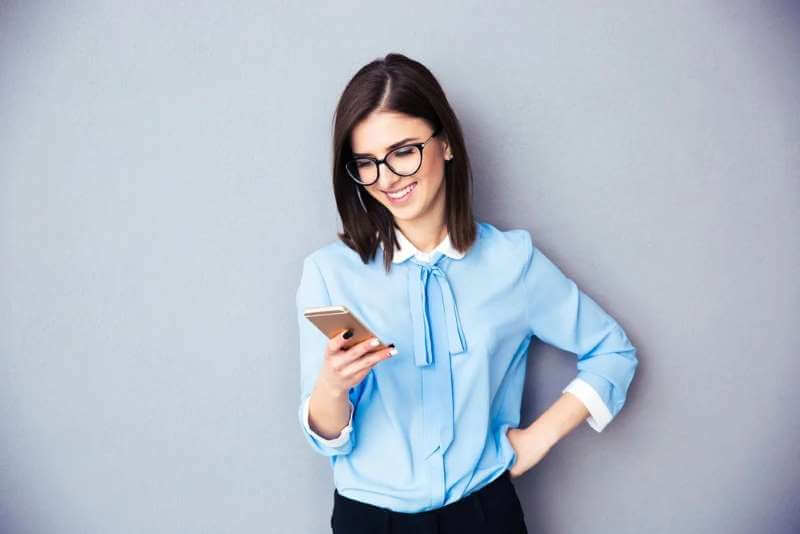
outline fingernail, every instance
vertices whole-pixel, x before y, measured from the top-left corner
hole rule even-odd
[[[395,347],[395,345],[396,344],[392,343],[386,346],[390,347]]]
[[[377,338],[373,338],[371,341],[371,346],[376,346],[380,345],[380,341]]]
[[[344,333],[343,338],[345,339],[349,339],[353,334],[353,330],[351,329],[349,329]]]
[[[392,356],[398,354],[398,352],[399,352],[397,348],[393,348],[388,352],[389,356]]]

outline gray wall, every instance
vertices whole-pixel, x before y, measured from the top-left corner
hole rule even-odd
[[[334,238],[339,225],[329,181],[331,115],[341,89],[359,66],[390,51],[404,52],[428,65],[440,80],[464,126],[475,169],[477,214],[501,228],[527,227],[541,248],[622,324],[639,350],[640,363],[623,412],[600,435],[583,423],[516,483],[531,532],[780,533],[800,530],[798,386],[800,227],[800,5],[794,2],[545,2],[499,7],[480,2],[421,2],[379,6],[374,3],[227,3],[121,2],[95,3],[3,2],[0,14],[0,532],[16,533],[326,532],[332,503],[332,478],[327,458],[314,454],[304,441],[296,419],[299,379],[293,299],[303,255]],[[575,357],[538,342],[531,348],[522,416],[526,425],[548,407],[575,373]]]

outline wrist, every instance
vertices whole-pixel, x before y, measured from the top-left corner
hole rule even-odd
[[[334,400],[338,400],[346,396],[349,390],[340,388],[328,383],[323,378],[317,382],[317,386],[316,388],[320,394],[327,398]]]

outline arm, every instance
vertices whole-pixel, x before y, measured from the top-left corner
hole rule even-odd
[[[638,364],[635,347],[631,344],[621,326],[591,298],[587,295],[533,244],[528,232],[523,230],[526,260],[526,268],[523,275],[527,300],[527,321],[532,333],[547,343],[577,355],[577,375],[562,391],[563,395],[528,428],[510,430],[507,436],[524,450],[546,451],[584,420],[597,432],[601,432],[621,410],[626,400],[626,394]]]
[[[589,411],[580,399],[568,393],[564,393],[529,426],[532,434],[536,433],[538,439],[542,440],[548,449],[568,434],[589,416]]]
[[[317,382],[311,396],[306,399],[306,429],[328,445],[333,446],[346,442],[349,433],[352,429],[352,417],[354,408],[346,392],[337,391],[324,386]]]
[[[564,393],[529,426],[524,428],[510,428],[507,433],[509,440],[517,454],[517,459],[510,470],[513,479],[523,474],[541,460],[558,441],[568,434],[589,416],[589,412],[583,402],[577,397],[569,393]]]
[[[355,406],[350,398],[351,391],[357,396],[356,387],[344,392],[336,392],[322,384],[318,379],[324,359],[324,353],[328,338],[311,323],[303,314],[305,307],[330,305],[331,301],[323,278],[318,265],[309,257],[305,257],[300,283],[296,293],[297,318],[299,334],[300,372],[300,404],[298,410],[298,416],[304,436],[315,452],[327,456],[334,456],[350,453],[354,444],[354,438],[351,434],[353,428],[352,424]]]

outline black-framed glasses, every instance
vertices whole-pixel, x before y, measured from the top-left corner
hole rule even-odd
[[[436,129],[430,137],[424,142],[405,145],[393,149],[382,159],[366,156],[359,156],[346,162],[345,168],[352,179],[361,185],[371,185],[379,179],[379,165],[384,162],[394,173],[400,176],[409,176],[415,174],[421,166],[423,149],[429,142],[433,138],[441,131],[441,127]]]

